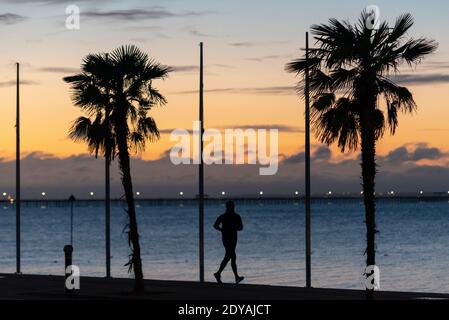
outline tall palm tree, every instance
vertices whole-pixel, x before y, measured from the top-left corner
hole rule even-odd
[[[386,22],[381,23],[377,29],[370,28],[368,22],[371,17],[367,12],[363,12],[357,24],[353,25],[348,22],[330,19],[328,24],[314,25],[311,29],[316,41],[316,48],[310,50],[310,59],[301,58],[288,63],[285,70],[304,76],[306,69],[310,69],[310,91],[312,99],[311,119],[316,135],[320,141],[329,145],[336,142],[342,152],[358,150],[361,145],[361,163],[366,229],[366,262],[367,266],[375,266],[375,237],[376,233],[375,202],[376,151],[376,142],[382,138],[387,128],[393,136],[398,126],[398,112],[411,113],[417,109],[412,93],[406,88],[394,82],[401,65],[405,64],[411,67],[421,62],[423,58],[437,49],[437,42],[423,38],[413,39],[406,35],[415,22],[410,14],[401,15],[392,27]],[[298,83],[298,92],[303,92],[305,81]],[[373,290],[367,290],[367,298],[373,298]]]
[[[152,80],[165,79],[168,75],[170,68],[157,63],[135,46],[123,46],[108,54],[90,54],[83,61],[80,74],[64,78],[71,86],[73,103],[84,111],[88,116],[76,119],[70,129],[69,135],[73,140],[86,142],[90,152],[96,156],[100,153],[108,159],[118,158],[127,205],[128,223],[126,227],[128,236],[128,243],[131,248],[130,260],[127,264],[130,272],[134,269],[135,281],[134,292],[139,293],[144,293],[144,287],[138,228],[135,206],[130,164],[130,152],[144,151],[147,141],[154,141],[159,138],[159,132],[155,120],[147,114],[154,106],[166,104],[166,99],[152,84]]]

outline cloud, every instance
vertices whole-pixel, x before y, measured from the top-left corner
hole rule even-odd
[[[394,77],[392,79],[397,82],[403,85],[419,85],[432,84],[445,83],[449,83],[449,74],[402,74]]]
[[[197,65],[181,65],[177,66],[171,66],[172,70],[177,73],[194,73],[199,72],[199,66]],[[209,65],[206,65],[205,68],[206,71],[216,68],[229,69],[233,69],[233,67],[229,65],[223,64],[213,64]],[[190,93],[195,93],[198,91],[186,91],[185,93],[189,92]]]
[[[330,160],[332,156],[332,153],[328,146],[319,146],[315,151],[313,155],[314,159],[317,160]]]
[[[411,158],[412,161],[429,160],[438,160],[446,156],[446,154],[441,151],[441,150],[437,148],[425,147],[419,147],[412,153]]]
[[[90,190],[102,196],[104,189],[104,161],[88,155],[82,155],[60,158],[50,154],[35,152],[24,157],[22,161],[22,191],[24,199],[39,198],[42,191],[46,192],[49,198],[65,199],[72,193],[78,198],[89,198]],[[224,190],[231,196],[256,196],[261,189],[268,195],[292,195],[295,190],[303,190],[304,176],[304,152],[302,151],[283,159],[279,164],[278,174],[271,176],[259,176],[259,165],[218,165],[206,167],[206,193],[211,197],[217,196]],[[378,157],[379,168],[376,183],[376,189],[378,193],[394,190],[397,194],[408,192],[416,193],[420,189],[430,192],[448,191],[449,169],[444,163],[436,165],[421,165],[413,159],[446,157],[446,153],[440,150],[436,152],[435,148],[422,145],[414,145],[396,149],[394,154],[412,160],[404,162],[395,162],[387,161],[392,154]],[[184,191],[187,197],[195,197],[197,190],[197,166],[193,165],[174,166],[171,162],[167,150],[160,159],[154,160],[133,159],[131,165],[135,190],[141,192],[142,196],[151,198],[170,197],[177,197],[180,191]],[[312,191],[314,195],[319,195],[331,190],[336,194],[347,192],[360,195],[360,161],[358,157],[341,161],[332,160],[330,150],[324,146],[314,146],[312,161]],[[2,192],[14,193],[14,176],[15,160],[0,159],[0,188]],[[111,172],[112,180],[111,184],[113,197],[117,198],[123,195],[117,163],[114,161]]]
[[[408,151],[406,147],[401,147],[392,151],[384,158],[386,162],[398,164],[408,161],[410,157]]]
[[[228,45],[235,47],[252,47],[258,44],[254,43],[255,42],[233,42],[235,43],[231,43]]]
[[[235,69],[235,67],[227,64],[214,64],[213,66],[221,68],[230,69]]]
[[[320,146],[317,146],[311,157],[311,161],[322,161],[326,162],[330,160],[332,157],[332,152],[329,147],[322,145],[318,145]],[[281,162],[284,164],[299,164],[304,162],[305,160],[305,152],[302,151],[297,153],[290,156],[284,158]]]
[[[260,125],[255,124],[254,125],[250,125],[236,126],[235,128],[230,126],[224,126],[217,128],[222,130],[229,129],[234,129],[236,128],[244,130],[250,129],[254,129],[279,130],[280,132],[293,133],[300,132],[304,132],[304,130],[297,127],[284,125],[276,124],[268,125],[258,124]]]
[[[32,4],[32,3],[36,4],[49,5],[65,3],[73,3],[73,0],[4,0],[4,2],[12,3],[17,4],[28,4],[28,3]],[[91,0],[77,0],[77,2],[94,2]],[[107,0],[95,0],[95,2],[105,2],[109,0]]]
[[[283,94],[288,95],[290,94],[295,95],[296,91],[295,87],[291,86],[275,86],[271,87],[266,87],[244,88],[226,88],[208,89],[203,92],[210,93],[218,93],[239,94]],[[171,92],[174,94],[195,94],[199,91],[192,90],[190,91],[183,91]]]
[[[382,158],[385,162],[398,165],[402,164],[406,162],[415,162],[423,160],[438,160],[446,158],[449,155],[437,148],[429,147],[425,144],[418,144],[414,146],[415,150],[411,151],[405,146],[400,147],[392,151],[384,157]]]
[[[305,160],[305,152],[300,152],[286,158],[281,162],[284,164],[296,164],[303,163]]]
[[[264,62],[268,60],[272,60],[281,58],[284,56],[278,55],[269,55],[267,56],[258,57],[246,58],[245,60],[256,62]]]
[[[82,12],[82,15],[91,18],[99,18],[119,20],[128,20],[132,21],[141,20],[156,20],[168,18],[184,17],[201,16],[206,14],[209,12],[196,12],[192,11],[181,13],[175,13],[166,9],[157,7],[152,9],[128,9],[120,10],[98,11],[91,10]]]
[[[10,25],[22,22],[26,20],[27,18],[27,17],[11,13],[3,13],[5,14],[0,14],[0,24],[9,25]]]
[[[192,29],[188,31],[189,34],[196,37],[207,37],[205,38],[216,37],[213,35],[209,34],[199,31],[195,29]]]
[[[426,62],[418,68],[421,70],[432,70],[434,71],[444,69],[449,69],[449,62],[447,61],[430,61]]]
[[[8,81],[0,82],[0,88],[2,88],[14,86],[16,85],[16,80],[12,80]],[[20,83],[22,85],[38,85],[39,83],[39,82],[28,80],[21,80]]]
[[[60,67],[43,67],[37,69],[38,71],[52,73],[63,73],[72,74],[80,72],[80,70],[76,68]]]
[[[287,41],[281,41],[263,42],[256,42],[246,41],[242,41],[240,42],[235,42],[229,43],[230,46],[237,47],[251,47],[263,45],[274,44],[283,44],[290,43]]]
[[[182,73],[186,72],[188,73],[196,71],[200,70],[199,69],[199,67],[195,65],[187,65],[183,66],[172,66],[172,72],[178,72]]]
[[[275,130],[279,130],[279,132],[286,133],[294,133],[303,132],[305,131],[301,128],[291,126],[276,124],[269,125],[259,124],[255,124],[251,125],[247,125],[225,126],[220,126],[212,129],[215,129],[223,131],[227,129],[239,129],[244,130],[251,129],[258,130],[256,129]],[[169,128],[171,129],[166,129],[160,130],[161,135],[162,134],[170,134],[175,130],[180,129],[184,129],[182,128]],[[191,129],[185,128],[189,133],[190,134],[194,133]]]

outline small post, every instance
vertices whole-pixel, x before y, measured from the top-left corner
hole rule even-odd
[[[71,273],[67,273],[67,270],[69,266],[72,266],[72,258],[73,248],[71,245],[67,245],[64,247],[65,261],[65,283],[64,287],[65,293],[69,293],[70,294],[74,293],[74,289],[69,289],[66,284],[67,282],[68,277],[72,276],[71,275]]]
[[[69,197],[70,207],[70,245],[73,246],[73,230],[74,212],[74,201],[76,200],[73,194]]]

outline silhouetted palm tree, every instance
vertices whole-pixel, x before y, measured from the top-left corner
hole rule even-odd
[[[336,141],[342,152],[357,150],[361,145],[361,163],[366,224],[366,234],[367,242],[366,253],[367,257],[366,262],[367,266],[375,266],[375,238],[376,231],[375,205],[376,147],[376,142],[384,135],[386,128],[394,135],[398,125],[398,112],[412,113],[417,107],[410,91],[394,82],[402,63],[412,66],[421,62],[422,58],[436,50],[437,45],[434,41],[423,38],[415,39],[407,37],[407,33],[414,23],[412,16],[408,13],[399,17],[392,28],[385,22],[381,23],[377,29],[370,28],[368,22],[371,18],[365,11],[356,25],[332,19],[326,24],[312,26],[312,32],[316,41],[316,48],[310,50],[310,59],[301,58],[288,63],[286,70],[303,76],[308,65],[310,72],[310,90],[312,98],[311,117],[316,134],[320,141],[329,145]],[[301,80],[297,90],[303,92],[305,82]],[[374,293],[368,289],[367,297],[372,298]]]
[[[143,275],[138,230],[130,165],[130,151],[144,151],[147,140],[153,141],[159,138],[159,132],[154,119],[148,116],[148,112],[156,105],[164,105],[167,101],[152,84],[153,80],[166,78],[171,69],[161,65],[152,60],[135,46],[122,46],[108,55],[104,54],[90,54],[83,61],[80,74],[64,78],[71,86],[73,103],[87,113],[87,117],[81,117],[75,120],[70,130],[70,136],[73,140],[86,142],[90,152],[98,156],[99,153],[111,159],[118,156],[127,205],[127,212],[129,220],[127,225],[128,243],[133,251],[127,264],[130,272],[134,269],[135,281],[134,291],[141,294],[144,290]]]

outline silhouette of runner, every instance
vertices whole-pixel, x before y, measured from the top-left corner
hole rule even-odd
[[[244,280],[244,277],[239,276],[237,271],[236,256],[235,250],[237,245],[238,236],[237,232],[243,230],[243,226],[241,217],[234,211],[235,205],[233,201],[228,201],[226,204],[226,212],[218,217],[214,225],[214,228],[222,233],[222,240],[225,250],[225,255],[223,260],[218,271],[214,275],[218,283],[222,283],[221,278],[221,274],[230,260],[232,268],[235,278],[237,284]]]

